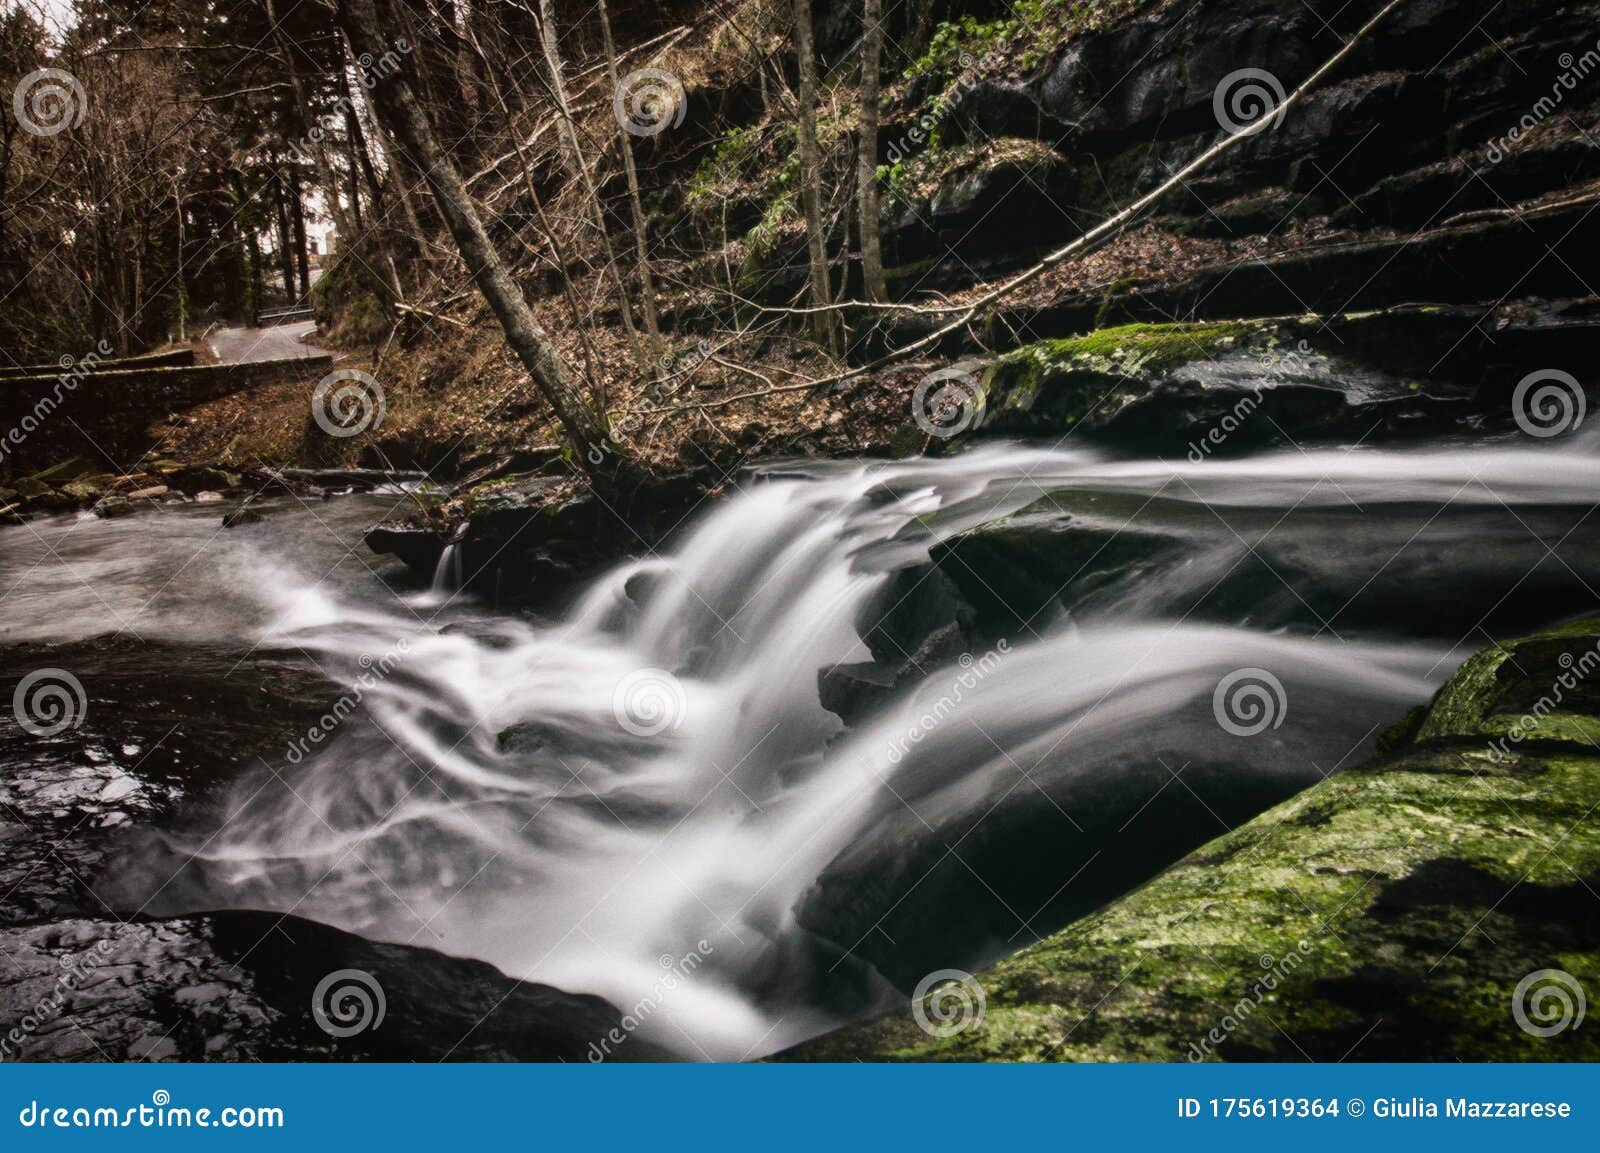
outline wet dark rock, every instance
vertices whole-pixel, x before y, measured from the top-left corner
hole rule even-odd
[[[19,678],[24,670],[49,666],[71,669],[85,688],[85,705],[73,726],[53,735],[32,735],[17,725],[0,726],[0,813],[13,826],[0,855],[0,923],[25,923],[47,916],[103,913],[116,873],[106,874],[107,861],[150,823],[174,818],[185,805],[206,805],[261,759],[280,764],[289,734],[306,729],[340,693],[314,669],[287,658],[259,655],[241,663],[240,653],[172,646],[123,634],[68,645],[7,647],[1,662]],[[8,701],[16,678],[4,678],[0,683]]]
[[[1505,631],[1533,626],[1561,612],[1582,612],[1594,604],[1586,575],[1600,568],[1600,530],[1591,525],[1584,506],[1513,511],[1498,504],[1462,504],[1441,510],[1423,503],[1376,519],[1329,487],[1329,501],[1309,501],[1287,514],[1204,498],[1179,486],[1162,498],[1084,488],[1056,491],[1014,513],[954,537],[932,548],[932,564],[968,606],[968,627],[979,644],[1071,618],[1087,621],[1172,595],[1171,611],[1188,619],[1274,629],[1335,619],[1341,635],[1395,630],[1453,642],[1479,624]],[[1210,574],[1198,593],[1185,583],[1196,571]],[[1418,595],[1427,589],[1450,589],[1449,596]]]
[[[418,470],[392,470],[385,468],[341,468],[331,469],[288,467],[278,471],[286,478],[323,489],[340,488],[356,491],[364,491],[382,485],[427,480],[428,474]]]
[[[223,528],[233,528],[258,523],[264,519],[263,514],[254,508],[246,505],[224,515],[221,522]]]
[[[446,1060],[471,1061],[582,1061],[622,1021],[620,1012],[598,997],[571,995],[544,985],[513,981],[485,963],[449,957],[421,947],[376,943],[296,917],[256,912],[232,912],[159,921],[76,920],[0,930],[0,1003],[17,1034],[6,1057],[35,1061]],[[367,989],[381,991],[384,1012],[351,1019],[375,1022],[349,1037],[334,1037],[320,1027],[311,1009],[320,983],[335,972],[356,970]],[[657,1060],[662,1053],[640,1038],[615,1051],[621,1060]]]
[[[378,555],[392,555],[403,561],[412,575],[419,579],[429,579],[436,567],[445,544],[444,534],[439,527],[398,520],[381,522],[366,531],[363,539],[370,550]]]

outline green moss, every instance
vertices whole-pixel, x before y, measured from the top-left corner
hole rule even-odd
[[[1589,912],[1600,877],[1600,827],[1587,819],[1600,803],[1600,753],[1534,736],[1502,756],[1452,739],[1419,739],[1400,754],[1336,775],[1210,843],[1143,887],[977,975],[986,1000],[982,1019],[947,1038],[929,1036],[907,1011],[839,1031],[784,1055],[789,1059],[1048,1060],[1381,1059],[1597,1059],[1600,1031],[1575,1027],[1542,1039],[1519,1028],[1512,1011],[1517,984],[1537,969],[1561,969],[1592,991],[1600,979],[1600,922]],[[1542,663],[1541,649],[1600,640],[1600,619],[1510,643],[1470,660],[1436,699],[1418,733],[1445,733],[1485,695],[1491,674],[1501,695],[1540,691],[1537,675],[1517,666]]]
[[[1214,357],[1253,335],[1271,333],[1277,321],[1243,321],[1204,323],[1134,324],[1099,330],[1083,336],[1039,342],[1001,356],[984,375],[987,424],[1043,409],[1048,389],[1048,419],[1056,426],[1070,428],[1096,408],[1106,407],[1107,388],[1164,373],[1185,364]],[[1119,405],[1111,404],[1107,412],[1115,412]]]

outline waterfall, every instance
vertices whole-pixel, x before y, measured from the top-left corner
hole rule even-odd
[[[443,548],[433,574],[430,591],[435,598],[442,599],[461,588],[462,582],[460,547],[459,543],[446,543]]]
[[[172,841],[170,858],[129,901],[155,915],[229,907],[288,910],[374,937],[485,959],[511,975],[652,1008],[641,1031],[691,1058],[756,1056],[895,1000],[911,972],[979,964],[1050,930],[1068,907],[975,910],[955,903],[952,872],[992,870],[994,891],[1086,892],[1091,905],[1252,812],[1362,758],[1383,726],[1426,697],[1481,640],[1437,615],[1451,600],[1440,579],[1515,590],[1552,541],[1590,549],[1577,527],[1600,487],[1600,466],[1588,452],[1512,443],[1468,450],[1289,451],[1195,465],[1000,444],[941,460],[781,464],[742,479],[670,548],[599,574],[557,618],[542,621],[443,604],[430,616],[317,586],[308,576],[270,569],[252,585],[264,618],[253,638],[296,648],[356,693],[361,709],[280,771],[294,791],[244,780],[222,813]],[[871,627],[941,579],[978,596],[1004,573],[930,563],[961,533],[995,522],[1042,557],[1067,557],[1069,610],[984,619],[953,608],[897,653]],[[448,546],[433,578],[436,595],[460,584],[458,550]],[[1381,592],[1383,620],[1364,625],[1363,610]],[[1543,591],[1543,612],[1576,611]]]

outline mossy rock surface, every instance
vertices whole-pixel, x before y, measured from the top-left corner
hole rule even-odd
[[[1076,434],[1188,454],[1196,463],[1212,454],[1346,431],[1359,424],[1369,433],[1374,421],[1400,429],[1456,419],[1472,400],[1464,390],[1439,382],[1425,383],[1356,358],[1328,334],[1329,317],[1305,316],[1214,322],[1123,325],[1069,338],[1038,342],[1003,355],[988,368],[982,382],[984,416],[976,430],[990,434]]]
[[[1338,773],[1193,853],[1141,888],[978,974],[985,1011],[946,1037],[926,1032],[909,1009],[815,1039],[780,1056],[792,1060],[1546,1060],[1600,1060],[1600,1026],[1562,1011],[1600,988],[1600,747],[1578,736],[1600,721],[1600,703],[1579,670],[1592,670],[1600,640],[1600,617],[1495,646],[1469,660],[1436,697],[1419,727],[1412,716],[1388,735],[1386,753],[1362,767]],[[1554,699],[1551,671],[1580,678],[1521,740],[1492,746],[1540,702]],[[921,1015],[938,1025],[940,991]]]

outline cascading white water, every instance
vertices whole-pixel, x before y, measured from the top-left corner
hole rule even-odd
[[[251,642],[306,652],[334,679],[359,688],[360,707],[332,733],[274,766],[285,783],[253,778],[240,786],[225,815],[173,847],[190,865],[132,903],[162,913],[240,906],[287,910],[368,935],[485,959],[512,975],[652,1008],[640,1032],[688,1057],[739,1058],[769,1052],[826,1026],[836,1011],[812,992],[861,942],[834,938],[819,952],[799,913],[832,861],[867,852],[896,820],[929,828],[986,813],[1019,788],[1071,799],[1115,786],[1134,757],[1178,776],[1190,758],[1290,791],[1361,755],[1379,726],[1426,696],[1482,638],[1419,634],[1409,621],[1354,637],[1312,617],[1269,631],[1189,615],[1246,549],[1219,510],[1358,510],[1368,526],[1496,508],[1519,514],[1591,504],[1600,492],[1600,463],[1582,450],[1510,445],[1459,451],[1284,452],[1190,466],[997,445],[944,460],[785,466],[744,481],[664,553],[625,563],[595,580],[559,620],[546,624],[452,608],[448,617],[411,605],[343,596],[263,556],[249,590],[265,610]],[[958,661],[945,657],[849,727],[819,700],[818,672],[871,659],[862,618],[897,572],[925,563],[936,543],[1056,493],[1135,494],[1152,507],[1182,503],[1184,555],[1102,582],[1084,608],[1029,622]],[[1282,688],[1276,720],[1251,737],[1223,728],[1213,716],[1219,684],[1238,670],[1269,670]],[[660,975],[689,954],[703,963],[665,995]],[[1022,944],[967,941],[954,965]]]
[[[445,545],[440,554],[431,582],[430,592],[435,599],[443,600],[460,588],[462,582],[461,569],[461,552],[459,544],[452,542]]]

